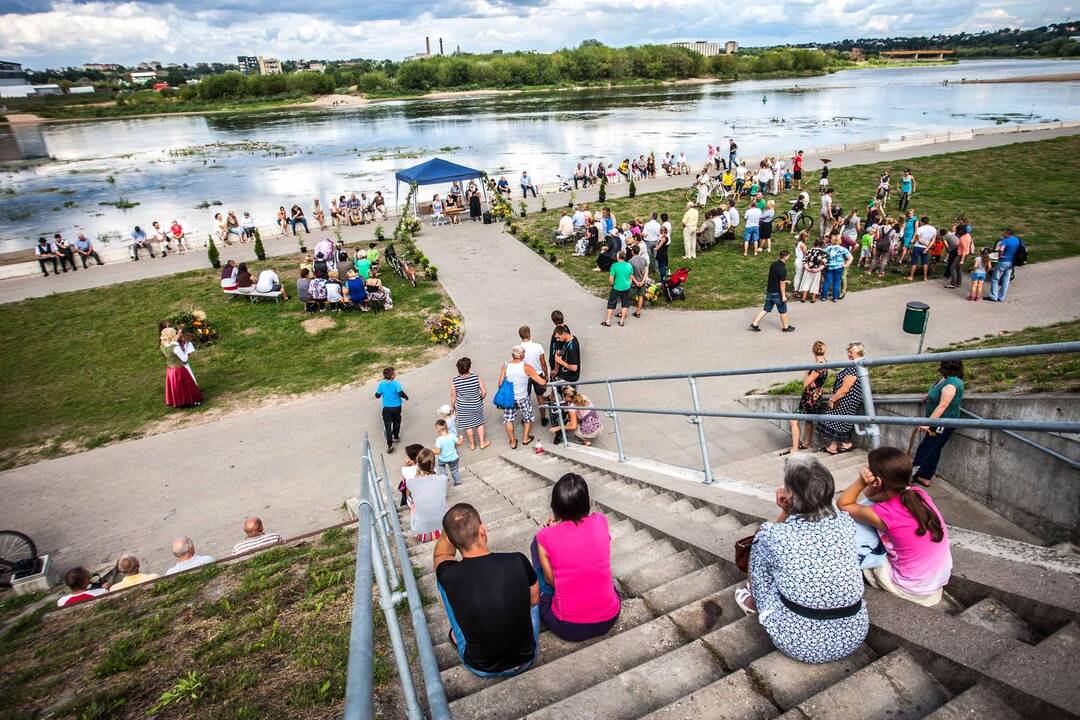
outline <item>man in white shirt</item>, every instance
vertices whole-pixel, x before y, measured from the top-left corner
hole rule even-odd
[[[548,378],[548,370],[546,358],[546,350],[542,345],[531,340],[531,330],[529,326],[521,326],[519,330],[520,345],[524,350],[525,354],[524,359],[525,364],[533,367],[537,374],[544,378]],[[537,406],[544,405],[545,386],[540,385],[529,378],[529,388],[538,400]],[[547,426],[548,420],[546,411],[540,408],[541,426]]]
[[[748,250],[751,243],[754,247],[754,255],[759,254],[759,221],[763,212],[755,205],[751,205],[745,212],[744,216],[745,226],[743,235],[744,245],[743,257],[747,256]]]
[[[567,238],[574,236],[574,222],[570,214],[565,212],[560,220],[558,228],[558,233],[560,237]]]
[[[165,233],[160,227],[159,221],[154,220],[151,225],[151,229],[147,237],[147,241],[151,244],[151,253],[155,247],[160,250],[162,257],[166,257],[169,248]]]
[[[587,215],[582,206],[578,206],[572,217],[572,221],[574,229],[580,229],[585,227],[586,223]]]
[[[937,228],[931,225],[927,216],[922,216],[917,224],[912,242],[911,266],[907,280],[913,280],[917,269],[921,264],[924,282],[928,279],[929,261],[929,248],[939,234]]]
[[[266,533],[260,518],[252,517],[245,520],[244,531],[246,539],[234,545],[231,554],[235,555],[278,544],[282,542],[281,536],[275,533]]]
[[[188,537],[182,536],[173,540],[171,550],[177,562],[167,570],[165,576],[171,575],[214,562],[214,557],[205,555],[196,555],[193,541]]]
[[[284,291],[279,278],[274,268],[269,268],[260,272],[255,288],[257,292],[264,293],[279,291]],[[289,300],[288,296],[283,292],[283,300]]]
[[[733,231],[740,225],[740,214],[737,208],[733,203],[727,211],[727,216],[729,224],[729,228]]]
[[[655,257],[656,248],[660,238],[660,231],[662,226],[658,219],[658,214],[653,212],[649,221],[645,223],[642,229],[642,238],[647,251],[647,255],[650,259]]]

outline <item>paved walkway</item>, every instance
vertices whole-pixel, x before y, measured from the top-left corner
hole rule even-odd
[[[355,495],[361,437],[382,437],[373,379],[365,385],[310,396],[201,424],[0,473],[6,500],[0,508],[0,525],[27,532],[63,566],[103,561],[129,550],[141,556],[147,569],[161,572],[170,562],[168,543],[177,534],[191,534],[201,552],[222,555],[240,538],[243,516],[258,513],[271,531],[292,535],[342,519],[343,498]],[[937,282],[899,286],[858,293],[839,304],[795,305],[791,312],[798,331],[783,335],[766,320],[762,334],[746,331],[754,309],[713,312],[650,311],[624,328],[602,328],[603,303],[496,226],[466,224],[423,233],[417,242],[438,267],[445,288],[465,316],[467,334],[462,346],[446,357],[401,377],[412,400],[406,406],[403,440],[431,442],[436,406],[446,402],[455,359],[468,354],[493,393],[500,363],[507,359],[519,325],[528,323],[543,343],[550,332],[549,311],[559,307],[582,344],[585,375],[592,377],[692,369],[761,365],[806,357],[813,340],[824,340],[837,358],[848,340],[863,341],[872,355],[914,352],[916,339],[898,332],[905,301],[923,299],[934,309],[927,341],[933,345],[1080,316],[1080,295],[1061,291],[1075,285],[1080,257],[1022,268],[1007,304],[969,303]],[[679,418],[624,417],[623,436],[629,453],[689,467],[699,462],[695,429]],[[765,423],[709,420],[707,426],[712,464],[718,465],[782,446],[785,438]],[[620,405],[686,407],[690,394],[684,383],[618,386],[615,399]],[[766,386],[771,378],[749,376],[703,381],[701,391],[706,408],[728,407],[749,388]],[[498,414],[488,407],[489,432],[496,445],[486,452],[463,453],[464,463],[480,461],[507,447]],[[600,446],[613,448],[609,425]],[[392,468],[401,461],[400,449],[387,463]]]

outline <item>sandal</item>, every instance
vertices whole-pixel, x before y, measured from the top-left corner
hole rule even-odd
[[[481,443],[479,447],[480,447],[481,450],[485,449],[491,446],[491,442],[487,442],[485,443]]]
[[[639,312],[636,312],[632,314],[634,318],[639,318],[643,315]]]
[[[511,449],[517,449],[518,445],[516,438],[511,442],[510,448],[511,446]]]
[[[620,327],[624,327],[625,326],[625,322],[624,320],[620,320],[618,323],[619,328]]]
[[[805,450],[810,448],[810,445],[800,442],[798,446],[799,448],[800,449]]]
[[[523,438],[522,440],[522,444],[527,445],[529,445],[535,439],[533,436],[529,436],[527,439]]]
[[[602,327],[603,326],[606,327],[610,327],[611,325],[611,323],[606,321],[600,323]]]
[[[785,450],[780,452],[778,456],[786,456],[791,454],[792,453],[791,449],[787,449]]]
[[[749,588],[744,586],[736,589],[734,598],[736,603],[743,611],[747,616],[757,614],[756,608],[750,607],[747,601],[753,597]]]

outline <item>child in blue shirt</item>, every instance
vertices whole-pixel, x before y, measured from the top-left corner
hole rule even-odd
[[[396,373],[394,367],[385,367],[383,373],[383,379],[376,388],[375,397],[382,400],[382,419],[389,453],[393,452],[395,442],[400,440],[402,401],[409,399],[401,385],[396,379]]]
[[[438,450],[437,463],[440,469],[448,472],[452,479],[453,485],[457,486],[461,484],[459,473],[459,457],[457,449],[464,442],[460,437],[450,434],[447,421],[440,419],[435,422],[437,437],[434,444]]]

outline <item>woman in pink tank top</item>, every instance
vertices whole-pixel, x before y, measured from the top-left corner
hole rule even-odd
[[[579,475],[571,473],[563,476],[553,487],[551,500],[552,516],[545,527],[539,531],[532,545],[532,556],[540,586],[540,613],[545,625],[557,636],[567,641],[579,641],[605,634],[613,627],[620,613],[620,599],[614,588],[611,570],[611,539],[606,517],[602,513],[592,512],[587,484]]]
[[[836,500],[840,509],[849,513],[857,522],[876,528],[886,549],[887,561],[881,566],[864,570],[864,576],[869,584],[911,601],[928,606],[936,605],[941,600],[943,587],[949,582],[952,564],[947,528],[932,499],[922,488],[912,486],[912,460],[906,453],[892,446],[871,450],[868,457],[868,466],[861,471],[859,478]],[[859,497],[864,492],[871,505],[858,504]]]

